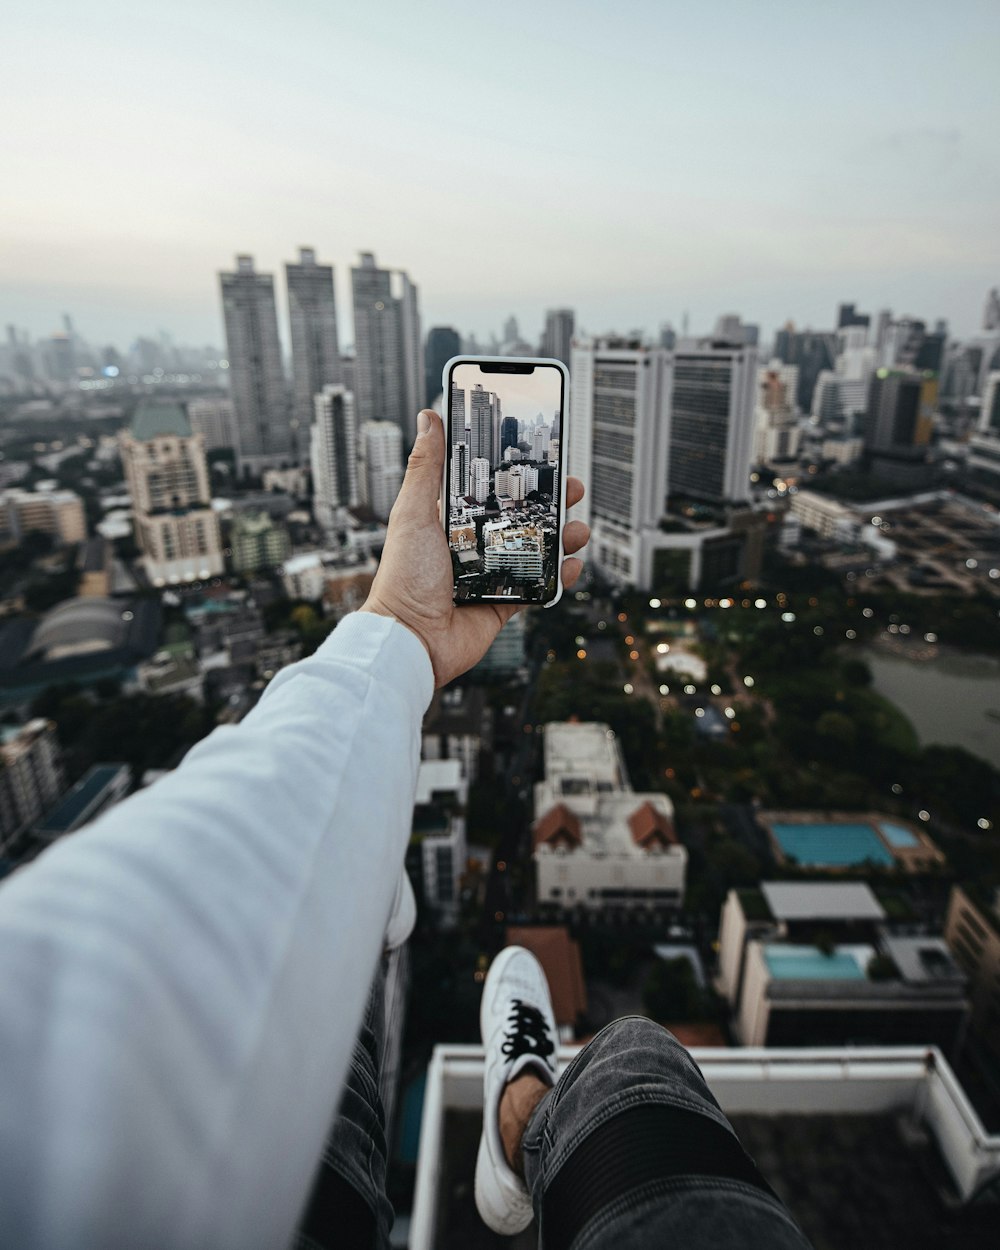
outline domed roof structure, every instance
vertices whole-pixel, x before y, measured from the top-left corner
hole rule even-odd
[[[95,597],[78,597],[59,604],[47,613],[37,627],[31,641],[30,652],[32,656],[53,660],[94,652],[111,650],[125,645],[133,615],[122,603],[109,598]]]

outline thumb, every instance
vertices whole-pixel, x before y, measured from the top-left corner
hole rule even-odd
[[[417,435],[407,462],[407,468],[397,501],[407,509],[436,510],[441,489],[444,460],[444,435],[442,419],[431,409],[422,409],[417,416]]]

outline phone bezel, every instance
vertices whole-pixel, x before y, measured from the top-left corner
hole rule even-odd
[[[452,447],[451,377],[456,366],[465,364],[495,366],[486,373],[523,373],[541,366],[556,368],[560,377],[560,446],[559,453],[556,529],[557,558],[556,567],[556,590],[552,598],[546,601],[519,599],[508,596],[490,596],[468,600],[453,600],[459,607],[490,606],[506,603],[522,607],[552,608],[563,595],[562,566],[565,556],[562,547],[562,537],[565,524],[568,465],[570,376],[566,365],[558,359],[541,357],[502,357],[459,354],[445,363],[442,373],[442,402],[446,442],[441,494],[441,517],[447,539],[449,527],[449,495]]]

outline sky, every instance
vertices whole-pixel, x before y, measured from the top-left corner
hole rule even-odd
[[[720,313],[737,312],[769,333],[787,321],[828,328],[841,301],[949,322],[960,337],[978,330],[986,291],[1000,283],[1000,5],[994,0],[843,0],[835,4],[674,0],[516,0],[500,5],[401,0],[208,1],[33,0],[6,13],[0,55],[0,322],[50,334],[68,310],[85,338],[126,346],[136,334],[165,330],[182,342],[223,343],[216,272],[247,251],[272,272],[307,244],[336,267],[342,338],[350,342],[349,268],[361,250],[408,272],[419,287],[424,327],[445,323],[484,338],[513,312],[527,338],[540,334],[545,307],[572,306],[584,331],[655,329],[664,321],[708,331]]]
[[[550,425],[560,405],[561,378],[556,369],[550,366],[537,369],[530,375],[483,374],[478,366],[461,365],[454,367],[453,382],[468,391],[477,383],[500,396],[502,416],[533,421],[540,411],[545,421]],[[471,417],[468,397],[465,405],[466,421]]]

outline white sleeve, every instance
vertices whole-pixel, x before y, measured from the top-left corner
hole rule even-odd
[[[420,641],[403,626],[371,613],[347,617],[314,656],[282,671],[241,725],[220,728],[190,752],[179,769],[52,848],[0,885],[0,1245],[37,1250],[190,1247],[282,1250],[294,1231],[339,1097],[409,837],[419,757],[419,723],[433,691],[432,667]]]

